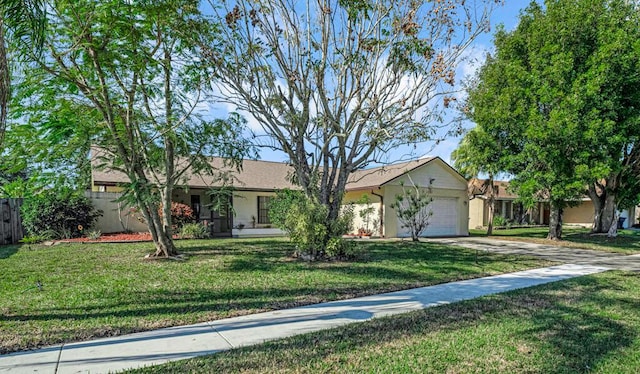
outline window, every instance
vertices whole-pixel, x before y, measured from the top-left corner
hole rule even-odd
[[[271,224],[268,213],[269,211],[269,205],[271,197],[267,196],[258,196],[258,224]]]

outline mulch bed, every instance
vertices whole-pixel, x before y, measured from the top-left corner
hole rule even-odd
[[[102,234],[99,239],[90,239],[86,237],[77,238],[60,240],[59,242],[138,242],[151,241],[152,239],[150,233],[110,233],[106,234]]]

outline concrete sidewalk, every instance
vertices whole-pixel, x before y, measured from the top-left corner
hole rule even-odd
[[[0,356],[0,373],[105,373],[152,365],[214,353],[238,347],[257,344],[270,340],[336,327],[355,322],[362,322],[373,318],[403,313],[507,291],[538,285],[605,271],[605,267],[566,264],[562,265],[408,290],[307,306],[238,317],[187,326],[183,326],[98,340],[65,344],[32,351]]]

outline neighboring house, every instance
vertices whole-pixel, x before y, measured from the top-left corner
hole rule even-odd
[[[548,202],[544,201],[536,202],[532,208],[526,209],[515,200],[519,197],[508,189],[509,182],[503,181],[494,181],[496,196],[496,204],[494,216],[501,216],[515,223],[529,223],[543,225],[549,224],[550,207]],[[479,187],[483,185],[484,180],[472,179],[469,183],[469,193],[470,197],[469,208],[469,228],[481,228],[488,226],[488,192]],[[594,207],[590,198],[584,197],[573,206],[563,209],[563,223],[569,225],[592,227],[594,216]],[[621,211],[620,216],[626,218],[623,227],[627,228],[635,223],[635,209]]]
[[[401,183],[410,186],[412,181],[417,185],[427,187],[430,181],[433,200],[429,207],[433,212],[431,223],[425,232],[424,236],[451,236],[468,235],[468,205],[465,179],[441,159],[436,157],[358,171],[351,176],[347,188],[344,204],[357,203],[364,194],[368,195],[375,212],[370,222],[372,234],[390,237],[403,237],[410,236],[407,229],[401,227],[394,210],[388,206],[394,201],[396,194],[401,192]],[[187,178],[187,185],[175,189],[173,199],[178,202],[190,205],[196,213],[199,221],[208,223],[212,236],[231,237],[285,235],[282,231],[272,226],[268,214],[269,201],[281,188],[297,189],[289,180],[293,169],[287,163],[248,160],[244,160],[241,172],[228,170],[232,177],[229,183],[233,185],[233,196],[221,211],[213,211],[209,209],[210,198],[206,191],[223,186],[219,180],[210,176],[192,175]],[[111,170],[96,170],[92,170],[92,191],[86,193],[105,214],[97,222],[98,229],[105,233],[126,230],[145,231],[147,227],[136,218],[140,215],[125,209],[118,209],[118,204],[113,202],[119,196],[120,184],[129,182],[124,174]],[[365,205],[356,204],[355,209],[354,235],[364,224],[358,213]],[[222,159],[211,159],[214,166],[222,169]]]

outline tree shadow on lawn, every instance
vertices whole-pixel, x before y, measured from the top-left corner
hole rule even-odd
[[[248,311],[253,310],[277,309],[281,307],[290,307],[306,304],[303,300],[297,300],[297,296],[307,295],[315,299],[320,298],[324,293],[314,288],[296,288],[292,289],[266,288],[266,289],[214,291],[210,290],[187,291],[181,290],[177,291],[161,290],[142,292],[132,292],[126,302],[105,303],[97,305],[66,308],[44,309],[35,309],[32,314],[16,314],[3,316],[4,321],[23,321],[84,320],[109,317],[143,317],[156,315],[160,317],[186,313],[201,312],[224,313],[237,311],[233,314],[244,314]],[[353,288],[334,289],[333,292],[342,290],[346,293],[353,292]],[[269,297],[275,300],[268,301]]]
[[[1,245],[0,248],[0,259],[6,259],[10,257],[18,252],[22,246],[23,245]]]
[[[181,291],[158,290],[151,292],[133,292],[126,301],[67,308],[37,309],[28,314],[18,313],[2,315],[9,328],[12,323],[30,323],[37,329],[44,322],[47,327],[42,327],[46,341],[36,334],[28,338],[25,346],[10,346],[0,343],[0,353],[3,354],[19,350],[30,349],[45,345],[107,337],[168,327],[215,320],[271,310],[285,309],[323,302],[334,299],[339,295],[341,299],[367,291],[366,287],[352,287],[347,286],[328,288],[320,291],[316,288],[297,288],[289,289],[273,288],[246,290],[212,291],[213,290]]]
[[[242,255],[251,254],[260,257],[277,257],[288,256],[295,251],[295,247],[291,244],[287,242],[273,241],[264,240],[260,241],[256,240],[241,240],[238,242],[229,241],[219,242],[219,243],[214,240],[208,240],[204,241],[193,241],[187,245],[182,245],[178,244],[178,251],[183,254],[189,257],[211,256]]]
[[[564,240],[575,243],[584,244],[602,245],[604,246],[634,251],[640,252],[640,233],[634,232],[629,232],[625,231],[620,232],[618,236],[611,238],[606,235],[593,234],[582,232],[578,232],[564,235]]]
[[[457,333],[483,334],[482,325],[506,335],[499,338],[509,340],[493,342],[501,347],[474,346],[474,342],[465,338],[466,346],[456,346],[455,351],[434,352],[430,359],[432,363],[457,362],[450,356],[459,354],[462,359],[474,359],[478,362],[468,362],[463,366],[496,370],[494,359],[509,360],[516,367],[524,362],[529,371],[551,373],[586,372],[611,353],[632,345],[639,335],[638,327],[632,328],[599,313],[581,307],[580,303],[598,303],[605,308],[617,308],[637,318],[639,307],[638,301],[606,296],[602,292],[610,289],[609,285],[600,283],[597,278],[584,278],[578,281],[569,281],[472,300],[352,325],[341,328],[317,332],[195,359],[194,367],[204,367],[201,362],[208,362],[208,366],[222,372],[263,371],[270,366],[283,367],[293,357],[305,357],[301,364],[308,369],[318,362],[327,371],[335,360],[326,361],[327,357],[358,355],[370,349],[374,356],[381,350],[384,356],[384,346],[406,345],[405,341],[412,339],[425,340],[436,339],[452,349]],[[513,339],[529,346],[531,351],[517,351],[512,355],[512,348],[503,344],[513,344]],[[477,352],[492,349],[491,358]],[[173,372],[170,367],[157,367],[160,372]],[[390,348],[399,354],[398,348]],[[297,361],[287,365],[299,365]],[[517,328],[515,333],[508,329]],[[185,369],[180,364],[178,370]]]

